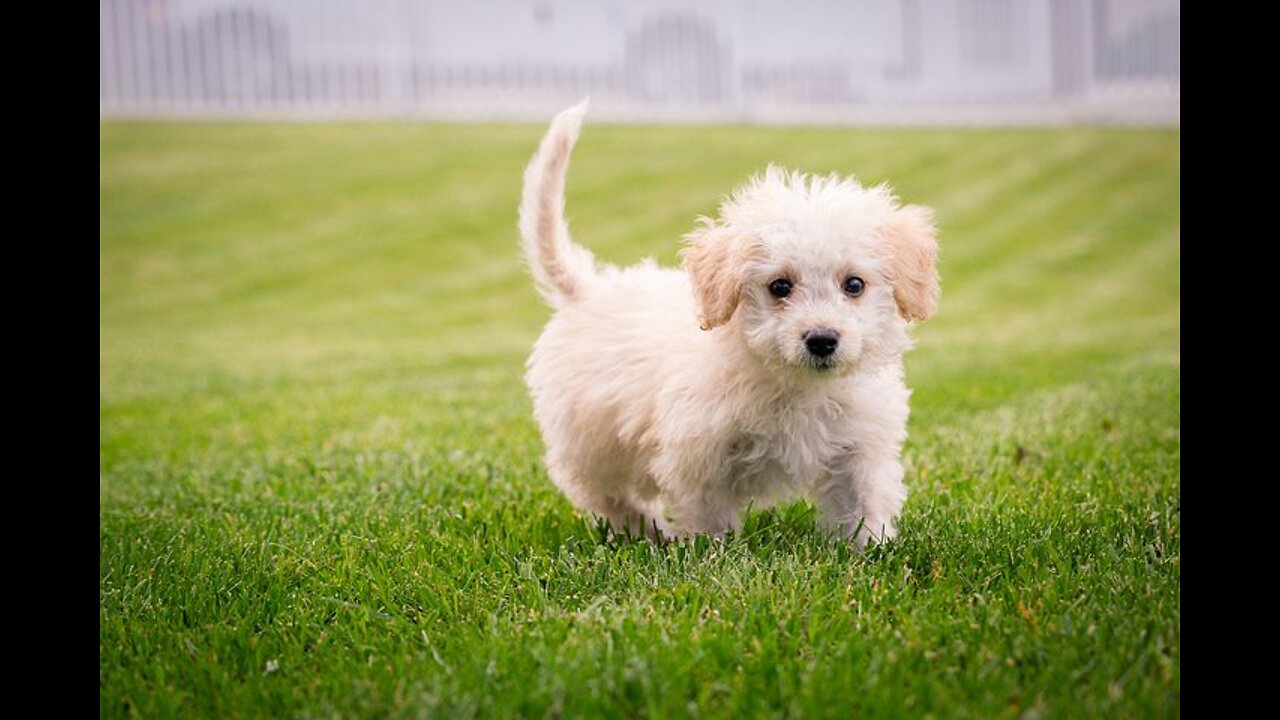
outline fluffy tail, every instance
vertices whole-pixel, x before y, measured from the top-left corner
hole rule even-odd
[[[567,167],[588,103],[584,101],[563,111],[555,117],[538,150],[525,170],[523,195],[519,211],[519,223],[525,257],[540,293],[555,308],[583,294],[585,286],[596,274],[595,261],[590,252],[572,242],[564,216],[564,190]]]

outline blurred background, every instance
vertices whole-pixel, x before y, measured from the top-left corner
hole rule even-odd
[[[544,120],[554,111],[589,94],[595,120],[818,123],[1025,124],[1088,122],[1178,125],[1180,82],[1180,3],[1176,0],[734,0],[489,0],[471,3],[441,0],[100,0],[100,115],[122,117],[413,117],[459,119]]]

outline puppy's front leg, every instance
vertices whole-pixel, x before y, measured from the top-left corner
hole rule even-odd
[[[826,480],[815,487],[815,501],[827,527],[842,537],[853,537],[858,550],[864,549],[869,540],[884,541],[896,536],[895,520],[905,500],[907,492],[902,480],[904,471],[896,457],[875,458],[850,455],[843,459]]]
[[[724,451],[717,452],[712,443],[688,441],[669,444],[653,466],[654,477],[661,490],[661,501],[665,523],[662,534],[674,537],[686,537],[705,533],[719,538],[727,532],[740,530],[740,500],[732,483],[733,471],[731,464],[723,461]]]
[[[668,531],[673,537],[688,537],[698,534],[708,534],[718,539],[728,532],[736,532],[742,528],[737,496],[726,485],[725,487],[705,486],[693,493],[688,493],[676,498],[666,498],[665,512],[669,524]]]

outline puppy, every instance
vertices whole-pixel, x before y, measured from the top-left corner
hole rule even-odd
[[[571,241],[563,211],[566,170],[586,109],[586,101],[557,115],[526,171],[519,219],[523,250],[540,293],[555,310],[529,357],[526,378],[545,445],[548,475],[576,507],[607,519],[614,531],[668,538],[737,530],[746,505],[762,506],[804,494],[813,499],[826,526],[861,547],[896,536],[894,522],[907,496],[900,457],[909,410],[901,356],[910,347],[909,326],[934,314],[939,300],[935,231],[930,209],[900,204],[886,186],[865,188],[852,178],[810,176],[770,167],[722,202],[717,219],[704,218],[685,238],[682,270],[664,269],[649,261],[623,269],[597,263],[589,251]]]

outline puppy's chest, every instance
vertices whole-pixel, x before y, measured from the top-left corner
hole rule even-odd
[[[739,427],[730,445],[730,457],[740,478],[772,482],[784,478],[794,483],[806,484],[825,476],[836,461],[850,452],[849,409],[840,403],[830,401],[808,405],[783,405],[760,417]]]

